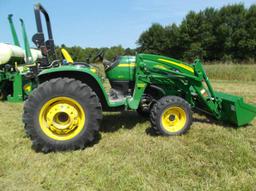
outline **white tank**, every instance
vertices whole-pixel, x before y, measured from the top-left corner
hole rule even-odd
[[[35,61],[42,58],[43,57],[42,54],[41,50],[33,49],[29,49],[31,50],[32,58],[33,56],[33,61]]]
[[[15,58],[19,59],[23,58],[25,61],[25,50],[20,47],[14,45],[2,43],[0,43],[0,65],[6,64],[12,59],[10,58]],[[42,54],[40,50],[34,49],[30,49],[31,51],[32,57],[34,62],[41,58],[42,58]]]
[[[0,65],[8,63],[11,59],[12,58],[24,58],[25,56],[24,50],[21,48],[17,46],[3,43],[0,43]]]
[[[32,59],[31,57],[28,58],[30,62],[33,58],[33,62],[35,62],[39,59],[42,58],[42,54],[40,50],[34,49],[30,49],[32,55]],[[25,61],[26,63],[26,59],[25,57]],[[24,52],[25,54],[25,51]]]

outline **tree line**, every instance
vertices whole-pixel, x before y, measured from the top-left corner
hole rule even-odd
[[[243,4],[227,5],[219,9],[211,8],[207,8],[199,12],[190,11],[178,26],[174,23],[166,26],[156,23],[152,24],[152,26],[141,34],[137,42],[138,47],[135,49],[125,49],[121,46],[116,46],[109,48],[103,48],[106,52],[106,58],[111,59],[118,55],[133,55],[138,52],[158,54],[188,61],[191,61],[196,58],[202,59],[205,61],[227,61],[256,60],[256,4],[246,8]],[[73,56],[75,60],[86,60],[91,55],[95,54],[100,49],[94,48],[90,48],[72,47],[68,49]]]
[[[197,13],[192,11],[188,13],[181,23],[180,25],[172,24],[168,26],[163,26],[159,24],[154,24],[140,36],[138,43],[140,51],[145,52],[165,55],[177,58],[189,60],[199,57],[200,58],[208,61],[223,60],[237,60],[256,59],[256,5],[252,5],[250,8],[246,8],[241,4],[233,5],[226,6],[220,9],[208,8]]]
[[[73,60],[78,61],[85,61],[89,62],[93,60],[93,59],[100,51],[104,51],[105,55],[105,59],[112,61],[116,56],[125,55],[135,55],[136,53],[136,49],[124,48],[121,45],[115,46],[108,48],[107,47],[101,48],[83,48],[79,46],[67,47],[64,44],[59,47],[58,46],[56,47],[57,51],[58,57],[61,57],[61,53],[60,49],[63,48],[67,49],[70,54],[71,55],[72,55]]]

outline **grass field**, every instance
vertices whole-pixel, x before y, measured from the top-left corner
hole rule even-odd
[[[25,136],[21,122],[22,104],[0,103],[0,190],[34,190],[52,190],[56,191],[69,190],[256,190],[256,119],[247,128],[233,129],[210,121],[203,116],[194,115],[194,122],[189,133],[183,136],[170,138],[155,136],[150,133],[150,123],[133,112],[105,114],[101,129],[99,141],[92,146],[80,151],[44,154],[34,152],[31,148],[31,141]],[[214,81],[213,86],[218,90],[244,96],[247,102],[256,103],[256,82],[240,82]]]
[[[204,66],[208,76],[211,79],[232,80],[247,81],[256,81],[256,64],[246,64],[242,65],[236,64],[206,64]]]

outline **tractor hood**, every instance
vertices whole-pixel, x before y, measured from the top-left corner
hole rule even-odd
[[[121,57],[117,57],[115,61],[111,63],[111,65],[106,69],[106,73],[107,77],[110,81],[134,81],[135,77],[134,73],[136,64],[136,57],[134,56],[119,56]]]

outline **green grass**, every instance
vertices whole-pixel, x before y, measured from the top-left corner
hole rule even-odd
[[[256,81],[256,64],[252,65],[253,64],[249,65],[229,64],[205,64],[204,67],[206,71],[208,76],[210,79],[229,80],[249,81]]]
[[[246,128],[237,129],[225,127],[210,121],[203,116],[194,115],[194,122],[189,133],[183,136],[170,138],[150,135],[150,123],[133,112],[105,114],[101,129],[101,137],[96,144],[84,150],[69,152],[44,154],[34,152],[31,148],[31,142],[24,134],[23,125],[21,121],[22,104],[0,103],[0,190],[58,190],[166,190],[256,190],[256,119]],[[217,89],[222,91],[244,96],[246,100],[256,104],[256,82],[238,82],[214,81],[213,86]]]

